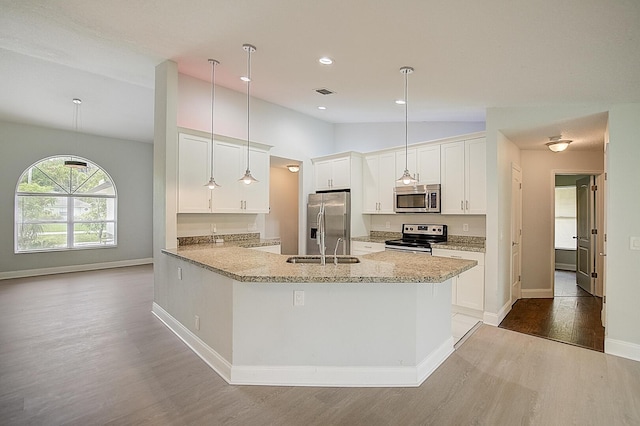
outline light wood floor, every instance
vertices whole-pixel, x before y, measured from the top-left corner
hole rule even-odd
[[[640,363],[484,325],[471,335],[420,388],[308,388],[229,386],[150,313],[153,292],[151,267],[144,266],[83,273],[68,274],[0,282],[0,425],[40,424],[45,425],[143,424],[158,425],[500,425],[530,424],[541,425],[640,425]]]

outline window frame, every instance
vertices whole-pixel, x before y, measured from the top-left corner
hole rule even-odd
[[[117,248],[118,244],[117,230],[118,220],[118,192],[113,178],[105,169],[93,161],[74,155],[53,155],[39,160],[28,167],[19,176],[16,186],[14,202],[14,254],[53,252]],[[53,159],[66,160],[70,158],[86,162],[96,168],[95,172],[90,175],[74,192],[67,191],[62,193],[58,192],[20,192],[19,187],[25,175],[40,164]],[[64,247],[54,247],[23,249],[19,248],[19,227],[25,224],[64,224],[66,237]],[[20,218],[18,214],[20,210],[20,200],[26,197],[45,198],[61,198],[66,199],[66,219],[48,219],[44,218],[25,221]],[[113,200],[113,214],[111,219],[97,220],[90,220],[75,218],[76,202],[85,199],[102,199]],[[107,227],[112,224],[112,243],[103,243],[78,244],[75,240],[76,233],[75,229],[78,224],[104,223]],[[84,193],[76,193],[98,170],[109,180],[114,194]],[[63,189],[59,182],[49,177],[53,183]]]

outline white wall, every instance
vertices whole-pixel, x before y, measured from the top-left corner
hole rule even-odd
[[[69,266],[150,259],[152,255],[151,201],[152,197],[152,144],[115,139],[27,125],[0,122],[0,193],[4,201],[0,206],[0,273],[22,271],[22,276],[32,269],[60,268]],[[28,253],[14,254],[14,201],[17,182],[22,173],[33,164],[44,158],[61,154],[75,154],[85,158],[105,169],[112,178],[117,188],[118,200],[118,246],[114,248],[79,250],[44,253]]]
[[[640,110],[640,103],[612,106],[609,112],[609,143],[607,156],[608,168],[607,243],[606,271],[607,293],[607,324],[605,344],[605,351],[634,359],[640,360],[640,251],[630,249],[630,240],[631,236],[640,237]]]
[[[405,140],[405,125],[403,121],[393,123],[343,123],[335,124],[335,146],[337,151],[347,151],[351,150],[364,153],[394,147],[404,146]],[[485,122],[410,122],[408,128],[408,143],[412,144],[466,134],[485,130]]]
[[[299,223],[306,227],[306,204],[307,194],[313,192],[313,170],[311,158],[337,152],[334,142],[333,125],[280,106],[255,98],[251,98],[251,119],[250,136],[251,142],[257,142],[272,146],[271,155],[292,159],[302,163],[301,171],[302,177],[299,189],[300,210]],[[177,120],[178,126],[211,133],[211,88],[210,83],[179,73],[178,79]],[[246,140],[246,94],[237,92],[221,87],[216,87],[215,126],[214,133],[239,139]],[[188,225],[184,221],[185,215],[180,215],[177,222],[181,233],[186,229],[197,235],[197,216],[190,217]],[[256,223],[260,232],[264,235],[264,217],[254,217],[257,215],[247,215],[251,216],[233,223]],[[210,215],[202,215],[202,233],[207,234],[210,228]],[[225,228],[226,219],[222,227],[218,226],[218,233],[235,232],[235,229]]]
[[[604,171],[604,153],[599,151],[571,151],[571,147],[566,151],[559,153],[554,153],[548,150],[522,150],[521,155],[522,160],[523,198],[522,278],[523,297],[553,297],[554,255],[554,233],[555,173],[580,173],[599,174]]]

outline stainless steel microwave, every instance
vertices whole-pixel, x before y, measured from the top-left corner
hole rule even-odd
[[[394,211],[400,213],[440,213],[440,184],[433,184],[431,185],[399,186],[394,188]]]

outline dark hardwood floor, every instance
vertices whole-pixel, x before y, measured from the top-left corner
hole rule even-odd
[[[551,299],[520,299],[513,306],[510,312],[501,323],[499,327],[575,345],[594,350],[604,352],[604,329],[601,322],[602,299],[591,295],[576,285],[575,280],[575,273],[563,271],[556,271],[555,278],[555,297]]]

